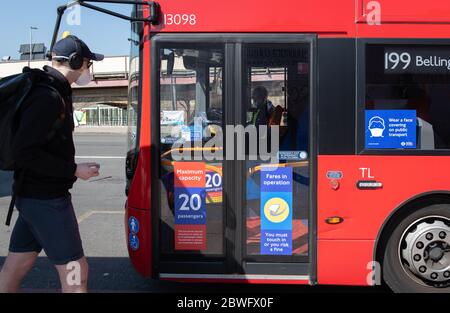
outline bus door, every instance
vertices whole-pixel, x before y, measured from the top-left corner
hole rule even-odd
[[[153,134],[159,133],[154,140],[158,143],[154,156],[158,164],[156,181],[152,184],[153,206],[158,214],[155,225],[155,235],[158,239],[154,254],[159,273],[180,273],[189,274],[226,273],[226,242],[224,237],[226,214],[223,186],[224,170],[222,158],[216,156],[223,152],[223,143],[218,140],[214,146],[210,143],[220,136],[224,123],[224,109],[225,45],[220,43],[182,43],[178,40],[166,42],[156,41],[152,54],[156,72],[156,86],[153,113],[156,118]]]
[[[246,273],[264,273],[297,275],[308,273],[309,254],[310,204],[310,118],[312,95],[311,77],[313,65],[312,60],[312,41],[308,40],[304,42],[287,43],[277,42],[267,43],[261,42],[242,44],[242,115],[241,119],[247,127],[254,127],[258,135],[258,142],[246,147],[245,161],[239,165],[243,184],[242,204],[240,213],[242,224],[242,267]]]
[[[310,193],[310,113],[312,98],[313,48],[314,40],[312,36],[237,35],[159,34],[152,38],[152,109],[153,167],[152,192],[154,259],[154,271],[162,278],[248,278],[252,275],[278,275],[295,279],[309,275],[310,251],[309,239]]]

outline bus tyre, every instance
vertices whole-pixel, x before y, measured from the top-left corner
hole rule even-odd
[[[450,293],[450,204],[434,204],[418,210],[404,218],[395,228],[387,242],[383,263],[383,277],[387,285],[395,292],[405,292],[409,293],[414,292],[429,292]]]

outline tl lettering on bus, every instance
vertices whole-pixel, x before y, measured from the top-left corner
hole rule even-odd
[[[361,175],[363,179],[373,179],[376,177],[372,175],[372,171],[371,168],[362,167],[358,169],[361,171]]]

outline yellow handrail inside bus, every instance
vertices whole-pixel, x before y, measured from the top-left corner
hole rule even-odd
[[[189,148],[179,147],[181,148],[172,149],[165,152],[161,155],[161,158],[163,158],[175,151],[210,151],[223,150],[223,147],[199,147]]]

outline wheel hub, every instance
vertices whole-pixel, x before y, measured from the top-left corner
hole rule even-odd
[[[438,247],[431,249],[430,253],[429,251],[429,256],[432,261],[437,262],[441,260],[444,254],[444,250]]]
[[[407,269],[427,284],[438,285],[446,285],[450,284],[450,222],[445,218],[428,218],[430,219],[420,221],[410,226],[406,231],[403,237],[401,249],[402,265]]]

